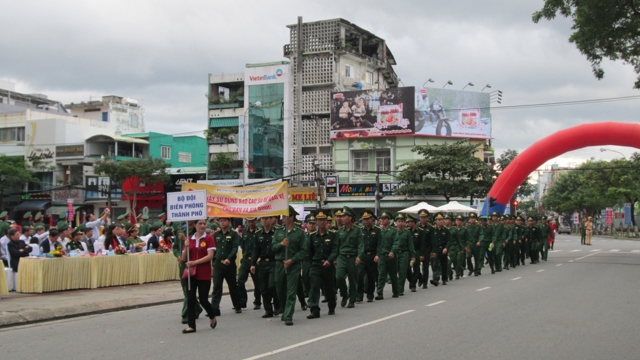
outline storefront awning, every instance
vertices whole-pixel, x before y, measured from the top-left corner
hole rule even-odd
[[[342,202],[330,202],[323,208],[330,209],[338,209],[346,206],[353,209],[362,209],[367,208],[371,209],[375,207],[375,201],[346,201]],[[409,207],[414,205],[419,201],[413,200],[409,201],[381,201],[381,209],[396,208],[404,208]]]
[[[210,128],[236,127],[240,126],[239,125],[239,121],[238,117],[228,117],[226,118],[211,118],[210,121]]]
[[[42,210],[52,202],[49,200],[26,200],[28,201],[24,201],[12,209],[15,211],[35,211]]]
[[[148,145],[149,141],[141,139],[116,135],[108,135],[103,134],[99,135],[95,135],[90,137],[85,140],[88,142],[103,143],[120,142],[140,144],[144,144]]]
[[[46,215],[59,215],[67,212],[67,206],[52,206],[47,209],[46,210]],[[74,206],[74,211],[75,211],[79,210],[82,206]]]

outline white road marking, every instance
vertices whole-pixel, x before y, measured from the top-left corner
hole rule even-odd
[[[576,250],[572,250],[569,252],[579,252],[583,250],[578,249]]]
[[[551,252],[561,252],[564,250],[550,250],[552,251],[548,251]]]
[[[545,271],[544,269],[542,269],[540,270],[536,271],[539,273]]]
[[[590,252],[598,252],[602,250],[603,249],[593,249],[595,250],[590,250]]]
[[[562,264],[558,264],[555,266],[562,266],[564,264],[560,263]]]
[[[575,261],[574,260],[570,260],[567,262],[571,263]]]
[[[295,344],[251,357],[244,359],[246,360],[250,360],[263,358],[269,356],[289,350],[303,346],[312,343],[316,342],[354,330],[371,325],[413,312],[416,310],[408,310],[403,312],[389,316],[383,318],[359,325],[332,333],[318,337]]]
[[[490,287],[484,287],[486,288],[477,289],[476,291],[478,292],[486,290],[492,288]]]
[[[523,277],[515,277],[517,278],[513,278],[512,281],[518,280],[522,278]]]
[[[631,253],[640,253],[640,250],[632,250]]]
[[[599,254],[597,253],[594,253],[590,254],[586,256],[579,258],[578,258],[574,260],[579,260],[595,255]]]
[[[618,252],[621,250],[619,249],[611,249],[610,252]]]
[[[564,240],[567,241],[572,241],[570,239],[568,240]]]
[[[439,301],[437,302],[436,302],[426,305],[426,307],[430,307],[433,306],[438,305],[445,302],[446,301]]]

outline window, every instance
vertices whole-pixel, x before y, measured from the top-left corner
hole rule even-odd
[[[9,128],[4,128],[0,129],[0,142],[8,142],[21,141],[25,141],[25,127],[11,127]]]
[[[130,126],[136,128],[138,127],[138,115],[136,114],[131,114],[130,117]]]
[[[345,64],[345,76],[349,78],[352,78],[353,76],[353,70],[351,65]]]
[[[108,112],[102,112],[102,121],[104,122],[108,122]]]
[[[171,147],[169,146],[161,146],[161,158],[164,159],[170,160],[171,158]]]
[[[353,170],[355,171],[354,175],[365,175],[368,170],[369,172],[369,167],[368,163],[369,157],[369,151],[353,151],[352,155],[353,161]]]
[[[389,173],[391,170],[391,161],[390,150],[377,150],[376,153],[376,170],[379,172]]]
[[[367,71],[366,72],[366,77],[365,82],[368,84],[373,84],[373,72]]]
[[[182,163],[191,163],[191,153],[185,152],[179,152],[178,155],[178,161]]]

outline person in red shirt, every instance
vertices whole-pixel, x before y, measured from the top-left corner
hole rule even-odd
[[[198,294],[199,303],[207,313],[210,320],[210,328],[216,328],[217,322],[214,311],[208,297],[211,284],[212,267],[211,263],[216,247],[215,241],[211,235],[206,234],[207,225],[205,219],[197,221],[195,225],[196,230],[195,234],[188,238],[182,233],[180,235],[185,245],[182,252],[181,259],[186,265],[188,269],[195,267],[195,274],[190,277],[190,288],[187,292],[188,304],[187,302],[188,327],[182,331],[185,334],[196,332],[196,318],[197,314],[196,293]],[[187,261],[187,255],[186,248],[189,252],[189,261]]]
[[[548,236],[548,239],[549,245],[553,251],[553,247],[555,242],[555,237],[557,226],[556,220],[552,220],[550,223],[550,228],[551,230]]]

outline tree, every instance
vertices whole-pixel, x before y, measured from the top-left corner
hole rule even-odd
[[[39,181],[30,170],[23,156],[7,156],[3,154],[0,154],[0,211],[4,210],[3,207],[4,206],[3,202],[5,193],[11,190],[22,191],[21,187],[28,183],[39,183]]]
[[[418,195],[440,194],[449,202],[451,197],[470,197],[472,204],[474,198],[486,196],[495,178],[495,173],[488,165],[474,155],[477,150],[477,146],[469,144],[465,139],[451,144],[417,146],[411,150],[424,157],[414,162],[398,166],[400,172],[396,180],[405,184],[398,192],[399,194]]]
[[[558,14],[573,19],[573,33],[569,39],[591,63],[593,72],[597,79],[602,79],[605,73],[601,66],[602,59],[607,58],[613,61],[620,60],[633,66],[636,74],[640,74],[640,43],[638,39],[640,35],[640,0],[617,0],[613,1],[593,0],[546,0],[542,9],[533,13],[532,18],[533,22],[537,23],[543,18],[550,20],[554,19]],[[634,84],[634,88],[640,89],[640,75]]]
[[[139,192],[141,183],[148,184],[154,184],[160,182],[167,183],[170,178],[166,171],[171,165],[163,159],[144,158],[142,159],[135,159],[117,162],[111,159],[107,159],[96,162],[94,166],[94,173],[109,176],[112,181],[119,186],[122,187],[125,182],[129,181],[132,190],[130,195],[134,195],[131,206],[134,217],[136,217],[137,193]],[[110,196],[111,190],[108,191]]]
[[[518,151],[512,149],[508,149],[500,155],[496,162],[500,171],[501,172],[505,170],[518,155]],[[526,180],[519,186],[515,194],[512,196],[511,201],[512,202],[517,198],[527,197],[533,194],[536,188],[530,183],[531,177],[532,176],[528,176]]]
[[[210,161],[209,166],[209,171],[212,172],[217,171],[221,177],[225,172],[226,172],[232,169],[234,161],[231,154],[227,152],[220,152],[222,153],[217,153],[215,157]]]
[[[586,172],[582,170],[575,170],[559,174],[555,182],[549,189],[543,200],[543,205],[545,209],[549,209],[568,216],[574,212],[586,213],[584,215],[594,215],[599,214],[600,209],[607,207],[609,201],[599,187],[593,188],[594,183],[587,180],[585,176]]]

